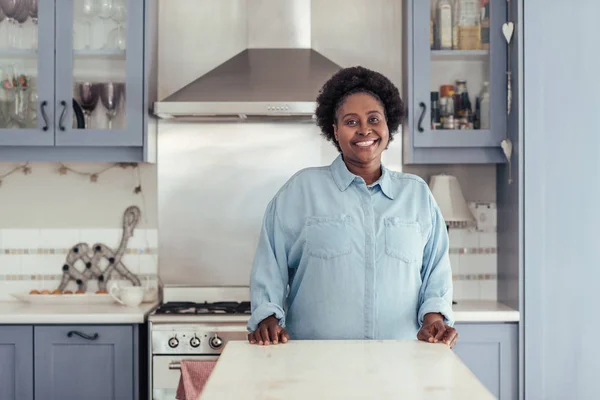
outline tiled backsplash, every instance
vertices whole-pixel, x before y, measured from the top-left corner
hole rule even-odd
[[[468,203],[477,219],[477,226],[465,229],[450,228],[449,232],[450,250],[450,261],[452,266],[454,289],[454,299],[458,301],[468,299],[497,300],[497,257],[496,208],[495,203]]]
[[[62,275],[62,267],[71,248],[79,243],[86,243],[91,246],[96,243],[102,243],[116,250],[120,244],[122,233],[121,229],[2,229],[0,233],[0,300],[12,300],[11,292],[28,292],[33,289],[53,289],[57,287]],[[449,228],[450,246],[450,259],[452,267],[454,283],[454,298],[458,301],[468,299],[497,300],[497,253],[496,230],[496,211],[494,203],[470,203],[470,207],[478,217],[478,227],[465,229]],[[130,240],[122,262],[133,273],[143,280],[148,277],[155,281],[158,271],[158,237],[156,229],[136,229]]]
[[[87,243],[90,247],[96,243],[102,243],[114,250],[118,248],[121,241],[122,229],[2,229],[0,233],[0,300],[13,300],[9,293],[16,292],[28,292],[33,289],[56,289],[62,276],[62,267],[70,250],[79,243]],[[136,229],[129,241],[122,262],[130,271],[142,280],[149,278],[155,281],[157,274],[157,229]]]

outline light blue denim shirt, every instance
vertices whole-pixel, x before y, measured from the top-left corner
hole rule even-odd
[[[426,313],[443,313],[447,324],[453,325],[452,306],[452,276],[448,253],[448,237],[445,223],[427,184],[417,176],[388,170],[383,165],[380,179],[368,187],[364,180],[349,171],[340,155],[330,166],[303,169],[294,175],[278,192],[267,207],[250,278],[251,304],[252,314],[248,324],[249,331],[253,332],[264,318],[274,314],[286,328],[293,339],[415,339]]]

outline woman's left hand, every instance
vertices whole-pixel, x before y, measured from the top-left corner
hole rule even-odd
[[[423,324],[417,335],[418,340],[434,343],[441,341],[448,345],[451,348],[453,348],[458,338],[458,333],[455,328],[451,327],[444,323],[443,317],[439,314],[426,314]]]

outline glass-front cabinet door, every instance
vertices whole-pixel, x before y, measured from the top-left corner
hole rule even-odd
[[[55,118],[57,146],[141,146],[143,141],[142,129],[143,101],[143,34],[144,2],[140,0],[56,0],[56,109]]]
[[[413,50],[414,64],[413,127],[414,147],[498,147],[506,132],[507,85],[506,62],[507,43],[502,33],[502,25],[506,20],[507,0],[414,0],[413,4],[414,20]]]
[[[50,146],[54,144],[54,134],[52,126],[54,115],[54,31],[55,26],[54,11],[54,1],[22,0],[0,0],[0,146]]]

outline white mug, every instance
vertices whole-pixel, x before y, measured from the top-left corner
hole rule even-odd
[[[118,287],[117,285],[112,285],[109,292],[112,297],[121,304],[131,307],[137,307],[142,303],[144,296],[145,291],[143,287],[135,286]]]

